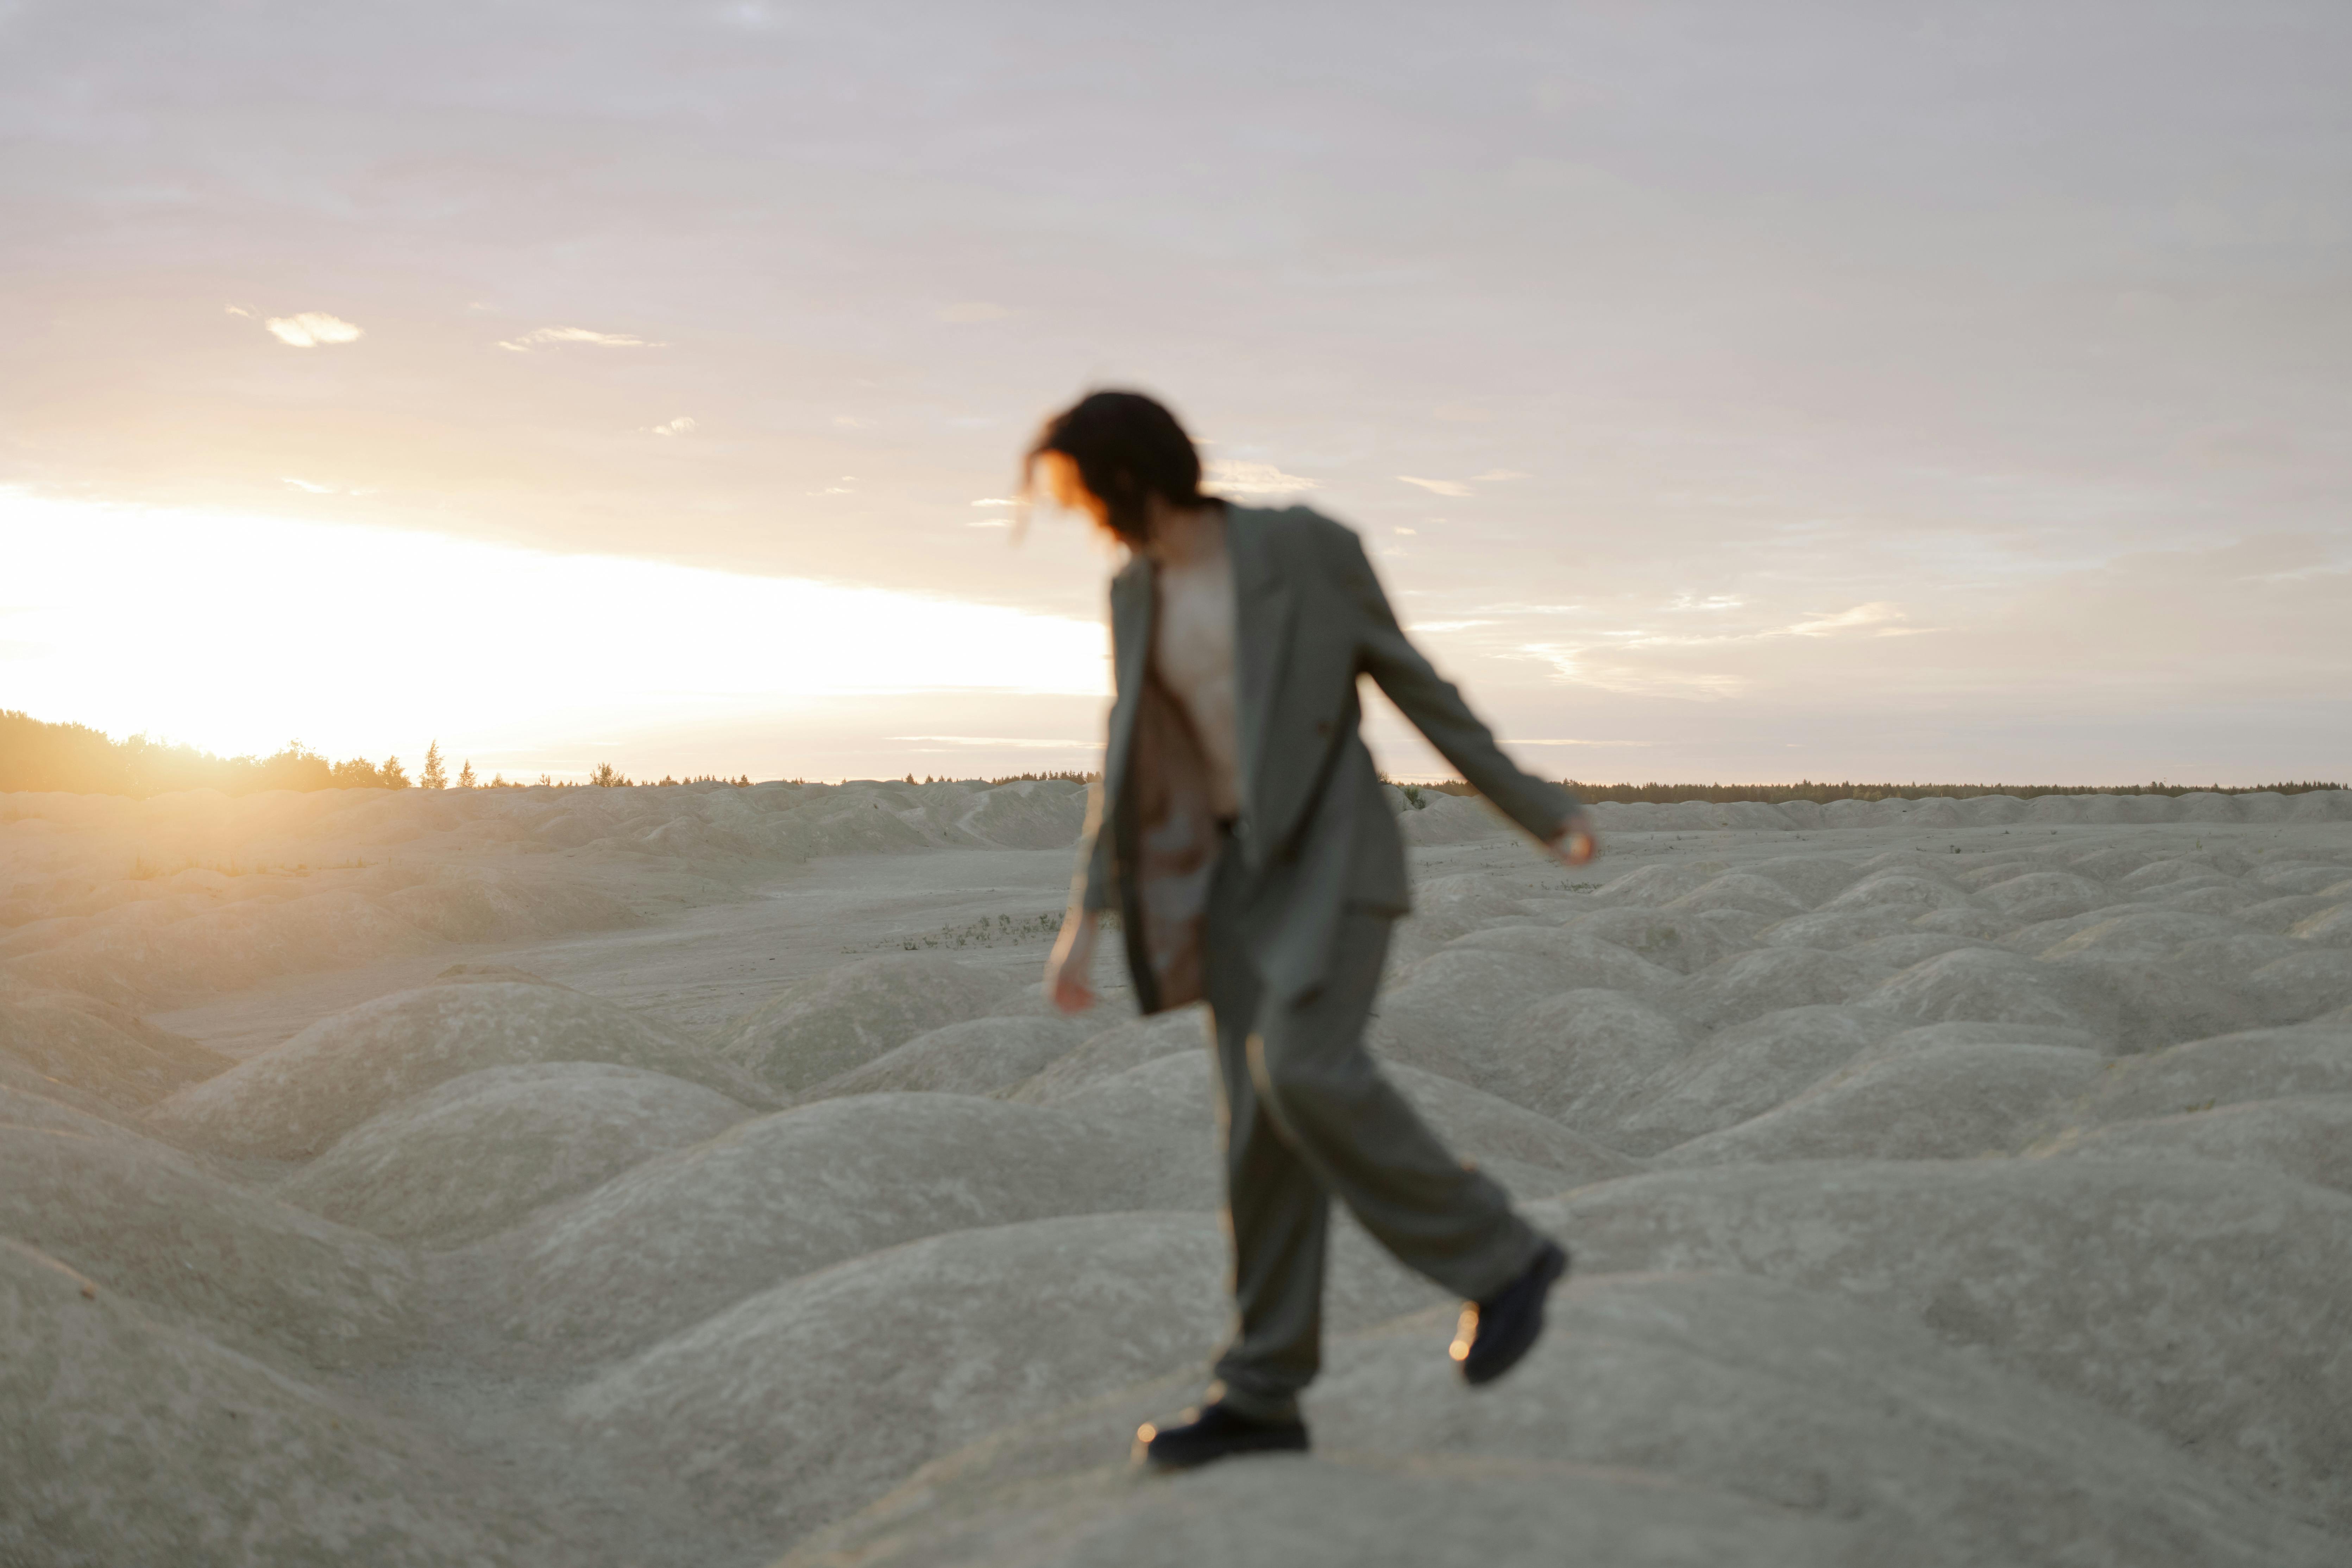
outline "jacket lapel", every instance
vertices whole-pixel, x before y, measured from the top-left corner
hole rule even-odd
[[[1253,509],[1228,508],[1227,546],[1234,570],[1237,602],[1236,636],[1236,675],[1242,805],[1245,820],[1259,830],[1267,826],[1259,820],[1265,795],[1263,782],[1270,725],[1289,647],[1295,593],[1282,579],[1261,526],[1260,514]],[[1255,860],[1256,833],[1244,846]]]

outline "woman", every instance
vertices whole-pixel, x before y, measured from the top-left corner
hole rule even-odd
[[[1220,1085],[1238,1326],[1203,1404],[1176,1425],[1139,1430],[1138,1460],[1155,1468],[1182,1468],[1236,1453],[1307,1447],[1296,1396],[1316,1374],[1329,1198],[1336,1194],[1398,1258],[1466,1300],[1453,1354],[1471,1384],[1489,1383],[1520,1359],[1541,1331],[1545,1293],[1568,1268],[1566,1251],[1519,1219],[1497,1184],[1451,1156],[1372,1062],[1361,1040],[1394,919],[1409,908],[1403,845],[1359,730],[1358,676],[1369,674],[1467,780],[1570,866],[1585,864],[1598,848],[1587,816],[1570,795],[1522,772],[1402,633],[1354,532],[1306,509],[1240,508],[1202,494],[1195,447],[1167,409],[1137,393],[1099,392],[1050,419],[1028,458],[1028,479],[1111,531],[1131,554],[1110,585],[1117,690],[1103,776],[1045,988],[1064,1012],[1085,1010],[1101,911],[1117,910],[1136,998],[1146,1015],[1205,998]]]

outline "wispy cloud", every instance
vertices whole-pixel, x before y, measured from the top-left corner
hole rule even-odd
[[[1269,463],[1227,459],[1213,459],[1208,466],[1207,484],[1216,491],[1237,496],[1283,496],[1306,492],[1320,488],[1318,480],[1284,472],[1276,466]]]
[[[966,301],[946,305],[938,310],[938,320],[953,323],[977,323],[1004,319],[1012,313],[1008,309],[999,304],[986,301]]]
[[[1800,637],[1824,637],[1850,631],[1870,630],[1874,637],[1914,635],[1925,629],[1890,624],[1906,618],[1899,605],[1885,602],[1865,603],[1838,614],[1819,616],[1763,635],[1781,635]]]
[[[1446,632],[1496,625],[1496,621],[1486,619],[1459,619],[1419,622],[1405,629],[1414,634]]]
[[[282,478],[282,483],[310,494],[331,494],[340,493],[332,488],[314,483],[294,477],[288,476]]]
[[[271,318],[265,321],[266,329],[284,344],[299,348],[347,343],[355,341],[363,335],[363,328],[325,312],[302,312],[289,317]],[[237,314],[250,314],[233,307],[229,308]]]
[[[562,343],[584,343],[605,347],[659,347],[667,345],[625,333],[605,333],[580,327],[562,326],[538,329],[516,338],[499,342],[497,346],[514,352],[529,352],[535,346]]]
[[[1741,677],[1719,672],[1663,668],[1625,659],[1618,650],[1578,646],[1530,644],[1521,649],[1522,655],[1549,662],[1562,679],[1612,692],[1702,700],[1720,700],[1740,694],[1749,684]]]
[[[1400,475],[1395,477],[1399,481],[1418,487],[1432,493],[1451,498],[1466,498],[1474,493],[1468,484],[1463,481],[1441,479]]]
[[[658,436],[672,437],[687,434],[698,428],[698,422],[690,416],[680,416],[669,421],[648,427],[649,432]]]

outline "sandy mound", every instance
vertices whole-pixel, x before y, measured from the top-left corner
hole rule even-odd
[[[1441,1355],[1448,1325],[1444,1312],[1398,1321],[1342,1344],[1315,1405],[1328,1443],[1386,1453],[1450,1453],[1476,1465],[1528,1459],[1640,1469],[1855,1527],[1854,1563],[2056,1564],[2099,1561],[2184,1567],[2328,1561],[2328,1542],[2287,1524],[2160,1439],[2104,1411],[1939,1344],[1926,1330],[1870,1308],[1761,1279],[1705,1276],[1593,1278],[1557,1297],[1560,1327],[1510,1379],[1487,1394],[1463,1391]]]
[[[1069,1053],[1082,1039],[1079,1026],[1055,1017],[1010,1016],[972,1019],[935,1029],[806,1091],[803,1100],[853,1094],[898,1091],[982,1095],[1010,1089],[1030,1079]]]
[[[1391,973],[1428,956],[1454,939],[1500,921],[1524,919],[1528,909],[1524,896],[1504,879],[1485,873],[1461,873],[1431,878],[1413,886],[1412,912],[1393,924],[1390,957]]]
[[[512,942],[571,931],[616,929],[643,924],[640,917],[622,902],[586,885],[559,881],[524,881],[485,876],[474,867],[443,868],[433,880],[394,891],[383,900],[384,907],[426,934],[452,942]]]
[[[868,1502],[916,1466],[992,1428],[1203,1359],[1226,1326],[1225,1243],[1208,1216],[1129,1214],[1066,1218],[935,1237],[799,1279],[741,1302],[587,1384],[566,1401],[565,1415],[583,1438],[625,1462],[676,1472],[708,1511],[769,1523],[783,1540]]]
[[[316,1154],[361,1122],[454,1078],[489,1068],[560,1061],[609,1061],[686,1079],[754,1106],[766,1102],[766,1091],[732,1067],[667,1036],[612,1004],[554,985],[487,982],[438,985],[388,996],[321,1020],[284,1043],[155,1106],[149,1121],[162,1135],[222,1154],[287,1159]]]
[[[1664,1500],[1676,1520],[1733,1496],[1780,1517],[1852,1533],[1816,1542],[1817,1561],[1935,1564],[2127,1563],[2150,1568],[2330,1563],[2334,1543],[2279,1520],[2163,1441],[2099,1409],[1941,1345],[1920,1327],[1850,1302],[1758,1279],[1719,1275],[1580,1279],[1554,1299],[1559,1329],[1507,1383],[1475,1394],[1461,1388],[1443,1353],[1452,1318],[1442,1310],[1334,1342],[1331,1372],[1310,1397],[1318,1456],[1226,1471],[1279,1477],[1280,1486],[1224,1500],[1234,1527],[1214,1562],[1284,1563],[1329,1532],[1327,1520],[1287,1531],[1285,1500],[1321,1470],[1373,1462],[1441,1464],[1496,1528],[1538,1523],[1545,1535],[1497,1538],[1496,1562],[1564,1562],[1562,1529],[1530,1499],[1479,1490],[1476,1483],[1545,1474],[1585,1484],[1572,1496],[1588,1521]],[[832,1562],[824,1552],[872,1551],[880,1563],[1104,1563],[1090,1545],[1108,1522],[1144,1518],[1173,1530],[1152,1500],[1201,1486],[1219,1471],[1139,1487],[1112,1466],[1137,1422],[1163,1416],[1191,1395],[1180,1381],[1122,1391],[994,1435],[932,1463],[862,1513],[807,1542],[787,1563]],[[1361,1562],[1455,1562],[1457,1552],[1412,1534],[1416,1518],[1454,1519],[1444,1500],[1406,1490],[1360,1499],[1352,1512],[1389,1524],[1419,1555],[1384,1556],[1379,1531],[1344,1537]],[[1755,1562],[1742,1543],[1699,1535],[1704,1562]],[[1632,1542],[1591,1561],[1625,1561]]]
[[[896,954],[852,963],[803,980],[722,1029],[712,1042],[716,1049],[785,1095],[800,1093],[887,1053],[931,1030],[991,1013],[1014,999],[1015,987],[996,976],[933,953]]]
[[[782,1281],[873,1251],[940,1233],[1078,1212],[1133,1206],[1127,1185],[1143,1173],[1117,1132],[1055,1110],[961,1096],[887,1094],[836,1098],[740,1125],[712,1140],[650,1161],[486,1247],[511,1259],[510,1331],[586,1358],[625,1353]]]
[[[1789,1008],[1841,1003],[1851,999],[1879,979],[1881,973],[1867,963],[1841,953],[1797,946],[1775,946],[1724,959],[1692,975],[1674,994],[1671,1006],[1681,1015],[1708,1028]]]
[[[0,1240],[0,1406],[11,1414],[0,1428],[0,1562],[85,1568],[151,1563],[199,1568],[307,1568],[324,1562],[429,1567],[548,1563],[552,1544],[520,1500],[492,1496],[421,1437],[148,1315],[109,1288],[23,1246]]]
[[[1817,900],[1801,898],[1780,881],[1746,870],[1723,874],[1670,900],[1663,907],[1675,910],[1699,913],[1716,910],[1733,910],[1765,916],[1774,921],[1809,910]]]
[[[741,1105],[709,1089],[665,1075],[608,1063],[563,1062],[485,1069],[452,1079],[356,1127],[277,1192],[276,1196],[333,1220],[400,1241],[446,1247],[497,1233],[548,1202],[588,1189],[653,1155],[702,1142],[752,1114]]]
[[[1816,911],[1777,921],[1759,930],[1757,940],[1765,946],[1811,947],[1825,951],[1840,951],[1864,942],[1891,935],[1916,933],[1918,911],[1906,906],[1887,905],[1855,910]]]
[[[1556,1334],[1499,1390],[1465,1392],[1444,1356],[1454,1305],[1336,1216],[1326,1297],[1328,1374],[1308,1396],[1319,1455],[1139,1486],[1121,1468],[1132,1426],[1190,1403],[1227,1321],[1212,1074],[1201,1014],[1061,1021],[1030,986],[1043,947],[992,902],[1063,874],[991,846],[1067,842],[1076,785],[847,784],[0,803],[0,1230],[56,1255],[0,1274],[0,1562],[32,1556],[23,1520],[89,1562],[521,1562],[654,1568],[772,1561],[823,1519],[860,1562],[935,1563],[1600,1560],[2319,1568],[2352,1539],[2352,851],[2344,797],[1895,802],[1612,808],[1603,820],[1696,837],[1616,845],[1649,862],[1601,887],[1478,844],[1433,851],[1374,1025],[1395,1080],[1453,1148],[1494,1173],[1579,1255]],[[473,941],[532,942],[636,909],[696,910],[692,927],[381,969],[443,982],[339,1015],[236,1068],[54,983],[68,975],[123,1004]],[[432,1445],[299,1384],[313,1365],[447,1433],[466,1476],[510,1476],[530,1498],[489,1507],[567,1539],[499,1534]],[[995,953],[900,951],[925,863],[781,868],[798,858],[930,848],[944,912],[1006,926]],[[505,967],[562,965],[695,1028],[761,999],[749,941],[803,944],[766,971],[809,973],[699,1048],[627,1012]],[[368,994],[357,973],[194,1008],[173,1026],[259,1043],[315,998]],[[1455,800],[1407,815],[1407,832],[1501,843],[1482,805]],[[122,1332],[74,1351],[60,1308]],[[638,960],[708,933],[674,974]]]
[[[2070,1131],[2031,1152],[2050,1156],[2132,1160],[2159,1158],[2210,1159],[2260,1164],[2297,1179],[2352,1194],[2352,1093],[2297,1100],[2255,1100],[2175,1116]]]
[[[1527,953],[1448,947],[1402,973],[1379,1000],[1370,1037],[1386,1057],[1484,1088],[1485,1068],[1510,1020],[1535,1003],[1569,988],[1552,960]]]
[[[1519,1012],[1485,1049],[1466,1052],[1465,1079],[1489,1093],[1605,1139],[1654,1079],[1687,1058],[1693,1048],[1693,1037],[1674,1017],[1613,990],[1580,990],[1550,997]]]
[[[1051,849],[1076,843],[1087,812],[1087,787],[1072,780],[1021,781],[985,791],[959,820],[959,826],[978,838],[1010,849]]]
[[[1754,944],[1731,939],[1701,914],[1669,914],[1659,909],[1627,905],[1576,916],[1566,923],[1570,930],[1627,950],[1654,964],[1687,976]],[[1620,881],[1630,881],[1646,873],[1637,872]]]
[[[67,1106],[96,1119],[125,1124],[136,1121],[136,1115],[97,1096],[33,1070],[6,1055],[0,1055],[0,1085],[17,1094],[39,1099]]]
[[[72,1132],[93,1137],[121,1139],[140,1146],[152,1146],[152,1142],[118,1118],[100,1114],[98,1109],[78,1106],[64,1100],[0,1083],[0,1124]]]
[[[127,903],[81,921],[44,922],[47,928],[12,938],[17,952],[0,960],[0,967],[29,984],[76,992],[131,1009],[218,991],[245,988],[286,973],[328,968],[429,951],[433,939],[369,896],[348,887],[281,901],[250,898],[219,908],[190,909],[161,899]]]
[[[86,997],[37,994],[0,1003],[0,1062],[73,1088],[126,1110],[145,1106],[179,1089],[214,1076],[231,1065],[228,1059],[184,1038],[149,1026],[121,1010]]]
[[[1621,991],[1649,999],[1667,994],[1682,984],[1684,976],[1585,930],[1514,923],[1475,931],[1448,943],[1449,952],[1486,952],[1520,954],[1540,960],[1552,966],[1549,983],[1559,989],[1604,989]]]
[[[1204,1008],[1189,1007],[1147,1018],[1130,1018],[1088,1037],[1082,1044],[1010,1092],[1008,1098],[1026,1103],[1052,1104],[1087,1087],[1118,1076],[1149,1061],[1181,1053],[1205,1054],[1208,1017]]]
[[[2081,914],[2116,900],[2105,886],[2062,870],[2028,871],[1996,882],[1983,889],[1979,896],[1983,905],[2020,925]]]
[[[1659,1165],[1673,1166],[1826,1159],[1953,1159],[2011,1152],[2023,1142],[2022,1131],[2085,1090],[2101,1075],[2104,1060],[2089,1050],[2020,1044],[1958,1044],[1883,1057],[1846,1069],[1752,1120],[1695,1140],[1657,1156]]]
[[[1176,1479],[1140,1486],[1120,1469],[1101,1470],[1045,1488],[891,1519],[885,1527],[848,1528],[784,1559],[778,1568],[808,1568],[848,1561],[885,1568],[952,1564],[1014,1568],[1123,1568],[1201,1563],[1254,1568],[1416,1568],[1437,1563],[1602,1563],[1633,1568],[1695,1568],[1731,1562],[1759,1568],[1843,1561],[1850,1547],[1841,1526],[1657,1480],[1605,1478],[1574,1467],[1529,1462],[1481,1466],[1437,1457],[1349,1455],[1312,1460],[1285,1458],[1215,1467]],[[854,1559],[833,1553],[855,1546]]]
[[[201,1321],[207,1331],[236,1344],[286,1350],[314,1364],[333,1365],[380,1359],[404,1349],[415,1327],[415,1271],[405,1253],[381,1240],[226,1184],[162,1146],[53,1130],[0,1125],[0,1230],[151,1306]]]
[[[2180,1161],[1852,1162],[1669,1171],[1620,1181],[1537,1205],[1591,1270],[1738,1268],[1912,1312],[1946,1339],[1986,1347],[2006,1364],[2088,1397],[2195,1450],[2216,1467],[2347,1521],[2352,1502],[2340,1461],[2352,1439],[2352,1358],[2343,1354],[2345,1302],[2352,1300],[2352,1199],[2252,1166]]]
[[[2077,1110],[2076,1118],[2085,1123],[2152,1119],[2240,1102],[2306,1095],[2352,1093],[2352,1025],[2334,1026],[2322,1023],[2301,1027],[2253,1031],[2189,1043],[2162,1052],[2116,1063]]]
[[[2079,1029],[2104,1038],[2112,1035],[2115,1025],[2114,1005],[2090,977],[1989,948],[1966,948],[1934,957],[1895,976],[1856,1000],[1916,1023],[1959,1021]]]
[[[1663,1149],[1746,1121],[1778,1105],[1900,1030],[1901,1023],[1882,1014],[1839,1006],[1808,1006],[1774,1012],[1721,1030],[1642,1086],[1641,1104],[1620,1114],[1610,1136],[1622,1146],[1637,1153]]]
[[[2263,1001],[2265,1021],[2294,1024],[2352,1005],[2352,951],[2326,949],[2282,957],[2256,971],[2247,981],[2248,989]]]

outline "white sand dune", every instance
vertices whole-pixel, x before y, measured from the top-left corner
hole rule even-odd
[[[1212,1080],[1199,1011],[1139,1020],[1106,964],[1108,1004],[1080,1023],[1046,1016],[1034,987],[1084,802],[1074,784],[873,784],[163,798],[0,797],[0,1542],[5,1563],[769,1564],[1425,1563],[1478,1550],[1500,1563],[2334,1565],[2352,1549],[2352,798],[2335,795],[1599,807],[1612,858],[1589,876],[1537,860],[1483,805],[1429,794],[1403,817],[1422,879],[1373,1026],[1402,1089],[1577,1251],[1557,1331],[1498,1389],[1463,1391],[1444,1355],[1454,1308],[1340,1218],[1329,1266],[1328,1374],[1308,1397],[1318,1453],[1139,1484],[1123,1468],[1129,1433],[1189,1402],[1227,1322]]]
[[[488,1246],[515,1258],[510,1327],[517,1335],[588,1359],[633,1350],[772,1286],[850,1258],[940,1233],[1094,1210],[1139,1207],[1135,1187],[1154,1174],[1134,1167],[1117,1131],[1060,1110],[962,1096],[877,1094],[832,1099],[742,1124],[716,1138],[650,1161]]]
[[[0,1238],[0,1406],[8,1412],[0,1466],[0,1562],[82,1568],[154,1563],[201,1568],[306,1568],[323,1563],[364,1563],[394,1568],[445,1568],[451,1563],[530,1568],[560,1553],[529,1500],[480,1485],[442,1446],[351,1402],[284,1375],[152,1313],[110,1287],[26,1245]]]
[[[359,1124],[450,1079],[491,1068],[562,1061],[612,1062],[680,1078],[754,1106],[770,1102],[764,1089],[735,1068],[599,999],[542,982],[456,983],[397,994],[324,1020],[281,1046],[158,1103],[146,1119],[158,1134],[224,1155],[293,1160],[321,1152]]]
[[[715,1043],[717,1050],[783,1094],[799,1093],[866,1064],[933,1029],[997,1009],[1011,1000],[1007,984],[991,975],[937,954],[904,954],[862,960],[798,984],[724,1029]]]
[[[405,1351],[418,1328],[418,1274],[404,1249],[383,1238],[333,1224],[211,1175],[183,1155],[156,1145],[51,1128],[0,1126],[0,1226],[11,1236],[100,1282],[166,1312],[204,1322],[209,1331],[243,1348],[272,1347],[320,1366],[383,1360]]]
[[[1570,1492],[1584,1528],[1622,1519],[1702,1522],[1705,1500],[1748,1502],[1755,1525],[1812,1520],[1832,1528],[1803,1541],[1814,1562],[2047,1564],[2107,1561],[2165,1568],[2329,1563],[2337,1548],[2321,1531],[2284,1520],[2152,1434],[2096,1406],[1942,1344],[1920,1326],[1845,1300],[1743,1274],[1620,1277],[1572,1282],[1557,1300],[1560,1328],[1507,1384],[1472,1394],[1432,1351],[1452,1330],[1448,1312],[1419,1314],[1340,1339],[1317,1406],[1318,1431],[1337,1460],[1445,1458],[1464,1482],[1488,1473],[1580,1481],[1612,1474],[1619,1489]],[[1108,1562],[1090,1543],[1108,1521],[1140,1516],[1170,1529],[1232,1496],[1208,1485],[1215,1470],[1139,1490],[1103,1459],[1138,1422],[1162,1413],[1178,1388],[1148,1384],[1026,1423],[934,1462],[856,1520],[820,1533],[787,1563],[828,1563],[827,1552],[874,1551],[879,1563],[1011,1562],[1014,1546],[1076,1536],[1070,1554],[1038,1561]],[[1410,1515],[1444,1528],[1493,1512],[1550,1531],[1580,1528],[1522,1500],[1504,1505],[1475,1492],[1459,1513],[1433,1497],[1415,1498]],[[1451,1561],[1424,1537],[1404,1534],[1393,1554],[1379,1540],[1348,1539],[1364,1563]],[[1720,1563],[1772,1562],[1769,1547],[1695,1529],[1688,1539]],[[1406,1527],[1405,1510],[1368,1505],[1375,1517]],[[1578,1561],[1525,1549],[1500,1561]],[[1279,1506],[1270,1498],[1251,1503],[1249,1523]],[[1314,1531],[1302,1528],[1296,1545],[1313,1552]]]
[[[278,1197],[336,1221],[399,1241],[446,1247],[505,1230],[538,1207],[594,1186],[655,1155],[706,1141],[753,1114],[747,1107],[703,1086],[658,1073],[603,1062],[556,1062],[485,1068],[448,1080],[360,1124],[277,1190]]]
[[[1759,1116],[1668,1150],[1656,1160],[1668,1166],[1832,1159],[1943,1159],[2011,1152],[2024,1140],[2024,1131],[2096,1081],[2105,1065],[2095,1052],[2076,1047],[2013,1044],[1954,1044],[1880,1058],[1846,1068]]]
[[[2352,1489],[2340,1461],[2352,1448],[2352,1364],[2344,1336],[2352,1310],[2352,1198],[2251,1165],[2086,1159],[2033,1162],[1797,1163],[1654,1173],[1605,1184],[1544,1205],[1597,1271],[1735,1269],[1842,1291],[1915,1316],[1950,1341],[1981,1346],[2053,1386],[2082,1394],[2192,1448],[2217,1468],[2352,1524]]]

